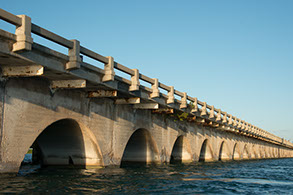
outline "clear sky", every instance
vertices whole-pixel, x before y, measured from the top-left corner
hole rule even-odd
[[[137,68],[142,73],[152,78],[159,78],[159,81],[167,85],[173,85],[177,89],[212,105],[279,136],[293,141],[293,131],[291,120],[293,120],[293,0],[287,0],[193,0],[187,1],[155,0],[141,1],[137,0],[79,1],[52,0],[48,1],[32,0],[1,1],[1,8],[14,14],[26,14],[32,18],[32,22],[67,38],[80,40],[82,45],[99,53],[106,56],[113,56],[116,61],[131,68]],[[44,43],[39,37],[34,37],[36,42]],[[0,27],[6,27],[2,21]]]

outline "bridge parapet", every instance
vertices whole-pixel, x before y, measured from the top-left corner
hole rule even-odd
[[[152,105],[151,109],[173,109],[178,112],[187,113],[189,118],[198,123],[204,123],[220,130],[228,131],[261,140],[284,146],[289,148],[293,148],[293,144],[290,142],[268,132],[230,114],[222,110],[190,96],[185,92],[181,92],[170,86],[164,84],[139,72],[139,70],[129,68],[115,61],[113,57],[107,57],[99,54],[83,46],[76,40],[69,40],[43,28],[35,24],[31,23],[31,19],[26,15],[16,16],[0,8],[0,19],[16,26],[15,39],[12,49],[8,53],[4,51],[0,51],[2,53],[12,55],[16,54],[29,59],[27,56],[22,56],[22,51],[30,51],[34,49],[34,43],[31,37],[31,32],[41,37],[58,44],[68,49],[68,56],[66,56],[67,64],[62,68],[50,67],[47,65],[39,64],[35,75],[42,75],[46,73],[42,68],[51,69],[71,76],[80,81],[85,81],[93,86],[100,85],[107,89],[99,92],[104,94],[103,97],[111,93],[113,94],[119,92],[126,93],[131,97],[136,97],[144,99],[144,105],[138,108],[151,108],[146,105]],[[92,79],[86,74],[77,73],[72,71],[85,68],[103,75],[102,80]],[[104,64],[104,69],[102,70],[83,62],[81,56],[83,55]],[[120,71],[130,76],[131,80],[117,76],[114,71]],[[3,76],[24,76],[20,74],[13,75],[11,72],[4,74],[7,69],[2,65]],[[80,84],[74,81],[74,85],[70,83],[71,87],[86,87],[88,84]],[[116,82],[121,82],[127,85],[127,89],[118,88]],[[151,88],[141,85],[139,81],[143,81],[151,85]],[[60,80],[64,82],[69,82],[60,75]],[[36,68],[36,65],[30,65],[30,68]],[[18,66],[17,70],[21,70],[20,66]],[[179,97],[181,99],[176,99],[175,95]],[[56,87],[63,85],[59,83]]]

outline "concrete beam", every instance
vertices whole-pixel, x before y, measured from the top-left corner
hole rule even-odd
[[[32,65],[30,66],[5,66],[1,67],[2,69],[2,75],[6,77],[24,77],[39,76],[44,74],[44,67],[40,65]]]
[[[196,122],[201,124],[205,123],[205,119],[201,118],[196,118]]]
[[[117,93],[118,95],[117,91],[103,90],[99,90],[95,91],[92,91],[88,92],[88,97],[91,98],[98,98],[113,97],[117,97]]]
[[[187,121],[190,122],[195,122],[196,120],[196,116],[191,116],[193,117],[187,117]]]
[[[157,103],[142,103],[140,104],[135,104],[133,108],[136,109],[159,109],[159,104]]]
[[[51,82],[51,87],[52,89],[63,88],[85,88],[86,86],[86,80],[55,80]]]
[[[151,112],[156,113],[163,114],[161,113],[169,114],[173,114],[174,113],[174,109],[168,108],[161,108],[154,110]]]
[[[220,125],[212,121],[211,121],[207,124],[209,125],[215,128],[215,127],[219,127]]]
[[[140,102],[140,98],[136,97],[135,98],[131,98],[121,99],[117,99],[115,102],[115,104],[140,104],[141,100]]]

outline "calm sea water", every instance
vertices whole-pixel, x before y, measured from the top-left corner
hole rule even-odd
[[[44,193],[57,194],[71,193],[76,194],[157,194],[237,194],[293,194],[293,159],[273,159],[269,160],[236,161],[232,162],[198,163],[183,165],[166,165],[142,167],[114,168],[116,167],[91,170],[65,169],[60,170],[56,169],[36,169],[30,165],[22,167],[18,175],[0,175],[0,193],[24,193],[29,194],[33,193],[40,194]]]

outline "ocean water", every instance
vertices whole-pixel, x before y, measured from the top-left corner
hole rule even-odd
[[[278,159],[256,160],[204,163],[178,164],[170,164],[151,166],[142,166],[121,168],[117,167],[109,167],[98,169],[61,169],[51,168],[39,169],[35,166],[29,165],[22,166],[18,175],[0,175],[0,193],[16,193],[29,194],[33,193],[40,194],[62,194],[66,193],[75,194],[285,194],[293,194],[293,159]]]

